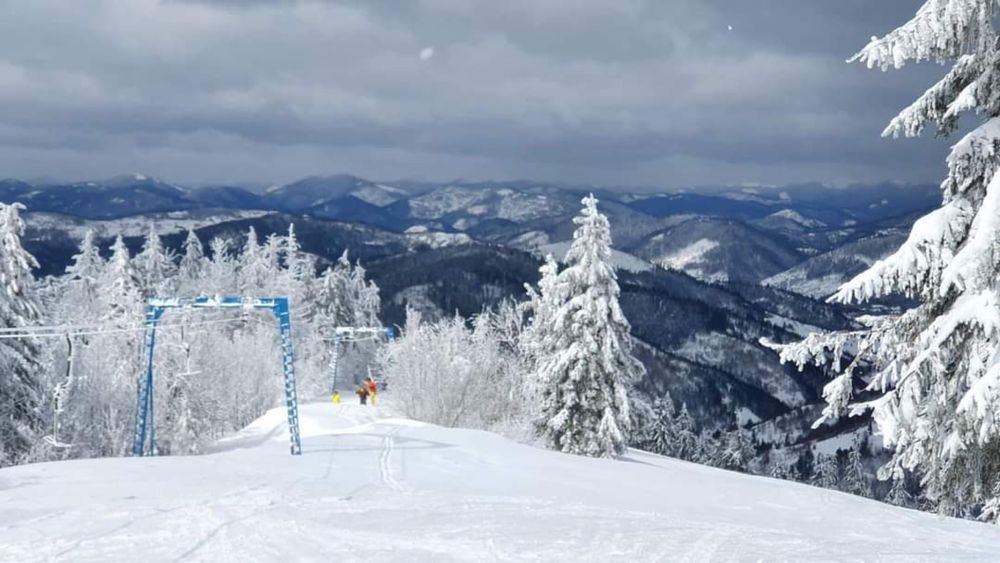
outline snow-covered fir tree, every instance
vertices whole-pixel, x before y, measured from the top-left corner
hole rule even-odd
[[[236,264],[231,254],[231,243],[227,239],[216,237],[209,242],[210,258],[205,267],[205,287],[203,291],[210,295],[222,295],[233,292],[238,284],[236,278]]]
[[[676,433],[675,446],[675,456],[680,459],[689,460],[697,460],[701,455],[701,449],[699,437],[695,430],[693,420],[691,417],[686,404],[683,404],[680,412],[675,422]]]
[[[281,255],[282,263],[288,276],[294,280],[299,280],[305,275],[308,262],[302,251],[295,231],[294,224],[290,224],[286,235],[283,239],[283,243],[281,249]]]
[[[48,299],[58,304],[65,304],[65,307],[49,307],[48,314],[56,317],[69,324],[78,324],[82,322],[91,322],[104,314],[103,305],[103,290],[102,283],[105,279],[106,262],[100,255],[92,229],[88,229],[79,246],[79,252],[72,257],[63,277],[58,280],[55,287],[59,294],[57,299]]]
[[[677,445],[676,411],[669,393],[657,398],[652,404],[652,419],[645,431],[643,446],[649,451],[663,455],[672,456],[676,455]]]
[[[39,382],[40,372],[40,350],[37,342],[31,338],[0,339],[0,466],[16,462],[31,449],[40,423],[38,408],[41,398]],[[38,265],[33,256],[24,249],[20,241],[25,228],[19,212],[25,207],[18,203],[0,206],[0,327],[16,328],[33,325],[40,315],[39,306],[33,294],[34,279],[31,271]]]
[[[725,436],[724,442],[720,441],[719,456],[718,462],[713,465],[736,471],[740,471],[744,472],[748,470],[749,466],[755,455],[754,446],[748,432],[737,430]]]
[[[80,244],[78,253],[71,258],[71,263],[66,269],[66,281],[87,288],[85,293],[90,294],[93,288],[97,286],[104,269],[105,263],[94,240],[94,233],[92,229],[88,229],[85,233],[84,237]]]
[[[275,271],[270,269],[265,256],[264,248],[260,245],[256,231],[252,225],[248,230],[242,252],[239,257],[237,266],[240,279],[240,293],[247,296],[260,295],[266,293],[267,283],[270,277],[274,275]]]
[[[524,284],[528,299],[523,306],[524,313],[530,320],[521,338],[520,347],[532,376],[528,377],[526,383],[531,395],[541,395],[544,386],[541,378],[540,361],[554,353],[558,340],[551,333],[555,326],[554,321],[555,311],[566,301],[560,293],[563,288],[556,283],[559,266],[553,255],[547,254],[539,271],[540,276],[537,289],[530,284]]]
[[[817,453],[815,456],[812,475],[810,483],[816,486],[829,489],[838,489],[839,485],[840,472],[836,457],[822,453]]]
[[[871,491],[870,485],[868,481],[868,476],[865,470],[863,460],[863,443],[856,440],[852,448],[848,453],[847,460],[847,464],[845,469],[842,487],[845,492],[861,496],[869,496]]]
[[[1000,244],[1000,174],[1000,40],[994,28],[997,0],[927,0],[911,20],[882,38],[874,38],[854,59],[881,69],[899,68],[910,61],[929,60],[952,65],[948,74],[889,123],[885,136],[916,136],[931,124],[942,134],[954,132],[960,115],[980,116],[981,124],[954,144],[947,160],[948,172],[942,184],[942,206],[917,221],[903,246],[842,286],[830,300],[841,303],[856,303],[891,295],[901,295],[919,300],[919,304],[901,314],[862,318],[865,329],[831,334],[813,334],[800,343],[780,348],[783,361],[832,365],[839,375],[824,388],[827,420],[870,408],[884,443],[894,451],[890,462],[879,471],[882,478],[899,477],[906,469],[922,473],[927,495],[945,512],[964,513],[993,500],[1000,487],[1000,421],[995,412],[1000,400]],[[876,396],[852,406],[854,391],[859,385]]]
[[[892,484],[883,501],[896,506],[911,507],[915,504],[913,496],[909,491],[907,487],[907,479],[904,478],[892,479]]]
[[[630,427],[628,388],[643,374],[643,367],[633,355],[629,324],[619,306],[619,288],[611,257],[611,237],[608,219],[597,210],[597,198],[589,196],[582,200],[582,213],[573,220],[577,226],[572,244],[566,257],[567,267],[555,278],[554,289],[562,302],[555,307],[549,325],[543,328],[543,349],[558,351],[540,358],[538,380],[541,385],[541,414],[539,429],[549,447],[563,452],[594,456],[611,456],[623,453],[628,442]]]
[[[131,256],[122,236],[118,235],[111,248],[112,254],[107,264],[103,282],[106,308],[105,317],[120,323],[134,323],[137,318],[141,318],[142,287],[138,273],[133,265]]]
[[[200,240],[193,230],[188,230],[187,235],[183,244],[183,250],[178,269],[179,283],[184,284],[188,284],[201,279],[205,272],[205,257],[204,248]]]
[[[142,250],[134,257],[135,269],[139,278],[142,294],[147,297],[166,295],[172,293],[170,286],[173,285],[176,266],[174,260],[173,253],[163,245],[162,241],[154,226],[150,225]]]

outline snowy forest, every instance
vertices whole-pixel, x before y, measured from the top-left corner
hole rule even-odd
[[[35,259],[21,247],[20,204],[4,206],[3,230],[4,306],[3,358],[11,377],[3,378],[0,459],[4,464],[71,458],[126,455],[134,422],[137,381],[142,370],[145,305],[147,297],[187,295],[288,296],[294,301],[300,384],[307,397],[327,394],[330,326],[378,326],[379,298],[377,288],[365,281],[365,269],[344,257],[317,276],[312,259],[300,251],[292,225],[285,236],[271,236],[262,242],[250,228],[237,249],[227,239],[210,240],[207,247],[190,232],[179,255],[166,248],[152,227],[140,252],[133,257],[119,235],[104,258],[88,231],[64,276],[35,280],[30,272]],[[243,427],[273,405],[280,388],[275,320],[255,311],[178,311],[166,318],[158,331],[156,394],[162,398],[156,414],[157,454],[166,455],[199,453],[206,443]],[[364,352],[361,345],[353,347],[347,363]]]
[[[542,261],[537,284],[526,284],[519,298],[504,300],[474,316],[427,319],[411,308],[396,340],[348,343],[341,358],[338,391],[348,396],[365,377],[375,374],[388,390],[395,409],[407,417],[445,426],[491,430],[519,441],[570,453],[601,457],[620,455],[629,447],[732,470],[798,480],[909,506],[916,506],[915,483],[901,480],[881,486],[872,479],[869,444],[858,442],[839,455],[816,454],[795,460],[770,458],[751,432],[737,427],[724,432],[699,429],[683,403],[675,403],[669,393],[653,398],[636,387],[646,368],[634,356],[630,326],[619,305],[620,290],[611,257],[612,232],[596,198],[588,196],[577,219],[573,243],[562,265],[550,254]],[[261,240],[252,226],[238,239],[213,238],[205,244],[190,230],[177,253],[166,246],[151,225],[139,252],[132,256],[119,234],[103,257],[91,231],[87,231],[64,274],[37,280],[31,274],[35,259],[22,247],[22,205],[4,205],[5,328],[0,344],[16,378],[4,379],[3,449],[5,465],[64,459],[126,455],[130,454],[138,378],[143,371],[144,303],[150,297],[238,295],[252,297],[287,295],[292,298],[300,399],[325,400],[331,391],[330,364],[336,327],[380,327],[380,289],[366,278],[366,269],[345,252],[333,265],[318,271],[316,257],[302,251],[292,224],[284,235],[273,234]],[[169,313],[159,328],[155,362],[157,455],[201,454],[215,440],[238,430],[278,403],[281,395],[280,360],[274,320],[264,313],[181,309]]]
[[[925,195],[894,185],[841,191],[740,186],[711,193],[625,193],[520,182],[387,185],[351,177],[312,178],[264,189],[182,189],[139,175],[93,189],[92,182],[53,186],[8,180],[0,186],[0,324],[0,466],[130,455],[140,374],[144,373],[145,306],[151,297],[289,297],[300,400],[329,402],[336,391],[348,401],[366,378],[376,379],[390,408],[403,417],[440,426],[490,431],[522,444],[590,458],[621,459],[632,448],[722,469],[802,482],[900,506],[995,523],[1000,521],[1000,179],[1000,44],[996,0],[927,0],[912,19],[864,47],[851,61],[883,72],[926,60],[945,65],[948,73],[890,121],[883,136],[955,135],[942,184]],[[273,316],[254,310],[169,310],[157,330],[155,453],[161,456],[199,455],[282,403],[280,340]],[[337,328],[382,328],[390,325],[395,337],[348,342],[335,360]],[[141,250],[130,251],[137,224],[142,225]]]

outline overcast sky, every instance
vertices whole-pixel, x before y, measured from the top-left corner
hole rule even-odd
[[[923,0],[315,0],[0,0],[0,177],[99,178],[136,170],[181,182],[286,181],[308,175],[348,172],[377,179],[529,179],[671,187],[727,183],[847,182],[892,180],[937,182],[944,172],[945,139],[887,140],[878,137],[887,120],[945,72],[941,66],[922,65],[887,74],[844,63],[871,35],[883,33],[912,16]]]

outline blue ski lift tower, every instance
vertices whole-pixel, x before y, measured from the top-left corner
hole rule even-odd
[[[132,452],[133,456],[155,455],[154,402],[154,352],[157,326],[166,309],[205,309],[270,310],[277,319],[280,336],[285,396],[289,430],[290,450],[292,455],[301,455],[301,448],[292,337],[288,297],[253,298],[233,297],[199,297],[191,298],[148,299],[145,322],[145,373],[139,382],[137,394],[137,407]]]

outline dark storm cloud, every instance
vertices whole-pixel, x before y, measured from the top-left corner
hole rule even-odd
[[[921,3],[913,0],[513,0],[485,3],[462,0],[389,1],[195,0],[12,0],[0,4],[0,175],[83,177],[139,170],[182,181],[285,180],[308,174],[348,171],[378,178],[514,177],[665,186],[735,182],[931,180],[941,175],[945,142],[930,140],[891,142],[878,137],[886,121],[944,71],[928,64],[885,75],[843,62],[869,38],[904,21]]]

